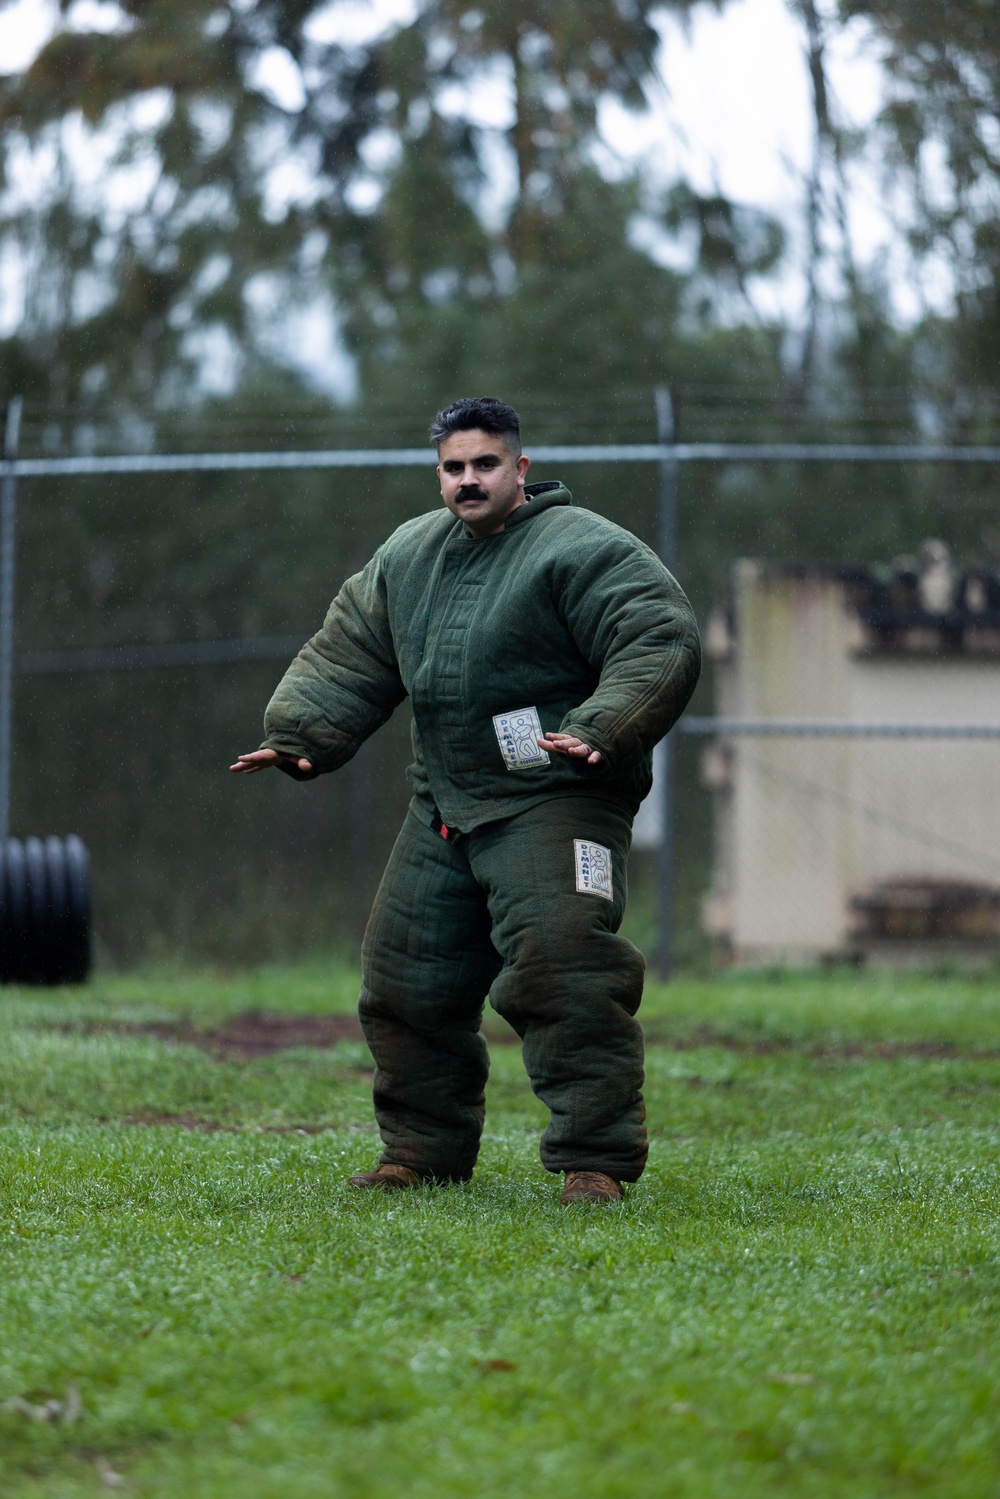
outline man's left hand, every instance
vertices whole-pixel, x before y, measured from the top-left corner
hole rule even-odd
[[[551,753],[585,759],[588,765],[598,765],[603,757],[599,751],[593,750],[585,743],[575,736],[550,731],[536,740],[539,746]]]

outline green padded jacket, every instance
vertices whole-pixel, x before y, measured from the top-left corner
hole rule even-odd
[[[431,822],[436,807],[445,824],[460,831],[516,814],[556,795],[579,795],[584,788],[619,801],[633,814],[651,786],[651,749],[682,714],[700,672],[700,643],[693,612],[679,585],[650,549],[620,526],[575,505],[566,487],[552,482],[525,487],[530,502],[511,513],[501,534],[477,539],[444,508],[405,523],[392,534],[362,571],[346,581],[330,607],[324,625],[290,664],[266,710],[264,745],[287,755],[309,758],[316,774],[342,767],[408,694],[412,703],[414,761],[407,772],[418,812]],[[597,767],[540,750],[534,736],[550,729],[575,734],[604,756]]]

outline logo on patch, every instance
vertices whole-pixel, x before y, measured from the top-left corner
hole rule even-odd
[[[612,866],[612,857],[610,849],[590,840],[574,839],[577,892],[591,894],[613,901]]]
[[[507,766],[511,770],[549,763],[550,755],[536,743],[542,732],[539,716],[536,708],[530,707],[496,715],[492,719],[500,748]]]

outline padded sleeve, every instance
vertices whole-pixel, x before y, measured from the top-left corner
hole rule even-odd
[[[701,644],[693,612],[680,586],[651,550],[629,534],[610,527],[605,538],[590,549],[582,566],[577,555],[558,579],[558,605],[580,651],[600,676],[592,696],[565,716],[560,731],[572,734],[602,753],[602,763],[587,770],[602,779],[631,771],[670,729],[685,709],[701,673]]]
[[[289,756],[308,758],[314,767],[312,773],[289,771],[296,779],[335,770],[351,759],[363,742],[383,724],[406,695],[400,675],[389,622],[381,548],[362,571],[347,580],[331,604],[322,629],[308,641],[290,665],[266,708],[264,746]]]

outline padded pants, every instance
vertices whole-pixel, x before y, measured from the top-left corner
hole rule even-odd
[[[409,812],[384,873],[365,935],[359,1018],[375,1061],[374,1106],[384,1145],[382,1162],[407,1166],[430,1178],[464,1180],[473,1173],[483,1125],[488,1052],[479,1028],[486,996],[520,1036],[531,1087],[551,1112],[541,1143],[541,1162],[554,1173],[577,1169],[601,1170],[621,1181],[635,1181],[646,1160],[642,1031],[634,1018],[641,996],[645,959],[618,931],[625,907],[630,820],[615,804],[590,796],[555,798],[508,820],[492,823],[448,842]],[[578,891],[575,840],[591,840],[611,850],[613,899]]]

